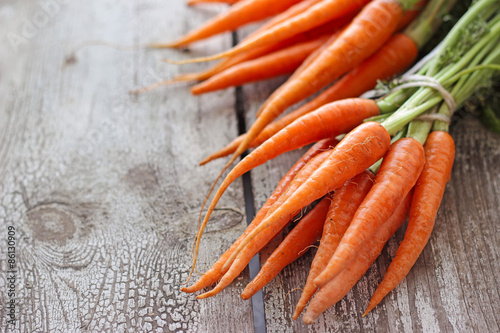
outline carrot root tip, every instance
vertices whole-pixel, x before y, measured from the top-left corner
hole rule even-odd
[[[152,44],[148,44],[144,47],[147,49],[157,49],[170,48],[174,48],[175,43],[150,43]]]
[[[304,324],[309,325],[313,324],[314,321],[315,320],[306,314],[305,316],[304,314],[303,320]]]

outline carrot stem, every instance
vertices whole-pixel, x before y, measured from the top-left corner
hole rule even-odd
[[[436,96],[421,104],[413,108],[401,108],[395,113],[381,124],[384,126],[391,136],[396,134],[401,128],[407,124],[413,119],[427,110],[433,107],[443,100],[441,96]]]
[[[500,13],[490,23],[491,29],[477,43],[464,54],[460,58],[457,62],[451,65],[447,65],[433,77],[442,85],[449,90],[450,86],[452,87],[451,94],[457,105],[463,103],[477,88],[482,83],[486,82],[493,73],[494,69],[483,71],[477,71],[469,76],[467,83],[467,87],[463,89],[455,89],[454,85],[458,84],[458,88],[462,85],[458,74],[465,68],[469,68],[473,64],[480,63],[483,65],[499,65],[500,57],[500,49],[497,45],[500,38]],[[403,106],[384,122],[381,124],[387,129],[390,134],[394,134],[403,126],[422,113],[438,104],[443,99],[442,95],[438,94],[428,87],[422,87],[403,104]],[[484,54],[489,54],[485,59]],[[440,49],[448,47],[444,46]],[[493,48],[494,52],[490,52]],[[432,61],[436,61],[434,57]]]
[[[424,145],[431,129],[433,124],[433,121],[415,119],[409,123],[407,137],[410,137],[418,141],[423,145]],[[437,106],[423,114],[425,115],[432,115],[437,112],[438,106]]]
[[[450,11],[456,0],[433,0],[428,3],[425,8],[415,21],[407,28],[405,29],[404,33],[416,43],[419,49],[427,42],[441,24],[446,14]]]
[[[433,75],[438,72],[440,63],[446,55],[445,52],[454,48],[455,44],[459,43],[463,36],[464,31],[479,17],[482,17],[486,11],[494,12],[500,5],[499,0],[479,0],[481,1],[476,1],[455,25],[443,40],[443,44],[448,46],[440,48],[429,68],[428,75]]]

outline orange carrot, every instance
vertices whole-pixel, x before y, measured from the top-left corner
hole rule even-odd
[[[331,35],[329,39],[322,45],[317,49],[311,53],[297,69],[286,81],[292,81],[296,78],[301,76],[308,68],[313,62],[317,60],[324,51],[337,39],[341,32],[341,30]],[[256,114],[256,118],[260,117],[262,111],[266,109],[266,104],[271,100],[266,100],[259,109]],[[282,85],[272,93],[275,94],[280,94],[281,89],[286,89],[286,86]]]
[[[317,317],[327,309],[342,299],[363,275],[380,254],[385,244],[395,232],[399,229],[406,219],[411,201],[411,191],[400,204],[389,219],[379,226],[373,235],[356,254],[356,259],[348,266],[335,278],[319,290],[311,301],[303,318],[305,324],[312,324]]]
[[[308,277],[300,298],[297,304],[292,319],[296,320],[317,289],[313,282],[316,277],[326,266],[338,245],[343,235],[347,229],[357,209],[372,186],[375,176],[371,171],[366,171],[361,173],[345,183],[342,188],[336,190],[332,198],[325,223],[319,247],[316,253],[309,272]]]
[[[154,44],[149,46],[154,48],[171,47],[182,47],[194,42],[210,37],[223,32],[236,30],[237,28],[249,23],[259,21],[282,12],[301,0],[282,0],[278,1],[272,0],[242,0],[221,14],[210,20],[200,27],[190,32],[175,42],[168,44]]]
[[[268,44],[252,49],[246,51],[225,59],[210,69],[201,73],[196,74],[185,74],[178,77],[180,79],[190,78],[192,80],[204,80],[230,67],[248,60],[252,60],[264,55],[277,51],[289,46],[308,41],[315,38],[326,35],[330,35],[342,28],[352,20],[353,16],[347,16],[342,18],[329,22],[313,29],[296,35],[283,41]]]
[[[382,299],[402,281],[414,264],[427,243],[434,225],[435,220],[444,192],[446,184],[450,178],[454,158],[455,148],[452,137],[446,132],[439,131],[430,133],[424,146],[426,161],[424,168],[416,184],[410,211],[410,218],[405,235],[382,281],[377,288],[363,316],[373,309]]]
[[[259,46],[284,40],[289,38],[302,32],[310,30],[325,23],[342,17],[360,9],[371,0],[323,0],[313,4],[303,11],[288,19],[266,29],[262,29],[259,33],[239,44],[227,51],[212,56],[177,62],[181,63],[201,62],[220,59],[225,57],[232,56],[239,53]]]
[[[284,48],[299,42],[304,41],[302,36],[295,36],[298,38],[294,38],[275,44],[271,44],[259,47],[256,48],[225,59],[205,71],[198,73],[192,73],[182,74],[174,77],[173,81],[203,81],[231,67],[247,61],[253,60]]]
[[[285,123],[301,117],[303,115],[315,110],[325,104],[339,100],[358,96],[375,86],[378,80],[388,79],[407,68],[416,58],[418,50],[414,42],[409,38],[402,34],[396,34],[388,41],[374,54],[366,59],[358,66],[349,72],[322,93],[312,100],[278,121]]]
[[[305,11],[310,7],[324,0],[304,0],[297,3],[290,7],[286,10],[274,16],[264,23],[256,30],[250,34],[243,40],[240,42],[245,42],[253,38],[259,34],[279,24],[288,20]]]
[[[246,51],[225,59],[220,63],[214,66],[213,68],[201,73],[194,73],[181,75],[176,79],[183,80],[204,80],[217,73],[235,64],[248,60],[254,59],[260,56],[279,49],[283,47],[288,46],[294,43],[293,38],[298,36],[293,37],[277,43],[271,43],[250,49]],[[304,0],[292,6],[282,13],[278,14],[262,25],[254,32],[245,38],[242,42],[253,37],[257,34],[294,16],[305,10],[310,6],[322,0]],[[308,39],[300,39],[297,41],[303,41]],[[289,43],[290,39],[293,41]]]
[[[401,201],[415,184],[425,163],[424,149],[418,141],[412,138],[402,138],[394,143],[389,151],[385,156],[372,188],[357,211],[351,223],[329,263],[323,271],[314,281],[317,286],[323,286],[348,266],[365,241],[369,239],[378,226],[387,220],[392,214]]]
[[[241,63],[237,65],[233,66],[203,82],[194,86],[191,90],[192,94],[196,95],[205,93],[234,86],[238,86],[247,83],[266,79],[277,76],[291,73],[315,50],[327,41],[328,36],[323,36],[309,41],[296,44],[282,49],[259,58]]]
[[[284,41],[269,44],[254,48],[225,59],[212,67],[202,72],[181,74],[175,77],[171,80],[160,81],[149,86],[132,91],[134,94],[146,92],[161,86],[188,81],[200,81],[205,80],[231,67],[250,60],[256,59],[260,57],[293,45],[326,35],[331,35],[343,27],[351,21],[353,16],[349,15],[340,19],[329,22],[313,29],[294,36]],[[304,1],[296,5],[308,3],[314,1]]]
[[[253,148],[258,146],[268,139],[273,135],[300,117],[326,104],[334,101],[358,96],[375,86],[378,80],[385,80],[389,79],[409,66],[416,58],[418,50],[414,42],[409,38],[402,34],[396,34],[378,51],[373,55],[365,60],[357,67],[345,75],[329,88],[314,99],[287,115],[267,125],[262,131],[251,143],[249,147]],[[241,135],[221,150],[204,159],[200,164],[203,165],[217,158],[229,155],[235,151],[241,143],[246,135],[246,134]]]
[[[326,196],[308,213],[306,214],[284,239],[267,260],[253,280],[247,285],[241,295],[242,299],[246,300],[252,297],[256,292],[260,290],[266,285],[288,265],[296,260],[305,253],[308,248],[315,243],[320,238],[328,209],[330,205],[330,197]]]
[[[247,156],[234,167],[221,184],[212,201],[205,216],[202,227],[206,224],[219,199],[232,182],[248,171],[283,153],[303,146],[312,142],[326,138],[330,138],[346,132],[358,125],[364,119],[371,116],[379,114],[379,109],[375,101],[367,99],[349,99],[339,101],[324,106],[316,111],[311,113],[302,119],[299,119],[285,128],[256,149]]]
[[[263,220],[245,239],[238,247],[225,264],[226,266],[243,249],[261,232],[266,233],[265,229],[273,230],[282,228],[298,209],[301,209],[330,192],[342,186],[345,182],[364,170],[380,159],[390,147],[390,136],[383,126],[374,122],[368,122],[362,124],[346,135],[316,171],[284,202],[280,199],[274,204],[280,207]]]
[[[254,229],[262,220],[266,216],[267,212],[281,195],[287,190],[290,184],[299,171],[313,158],[324,151],[336,146],[338,141],[334,139],[327,139],[318,142],[309,149],[292,167],[280,181],[272,194],[268,199],[246,230],[224,254],[220,258],[196,283],[189,287],[181,288],[182,291],[190,293],[200,290],[218,281],[225,273],[221,268],[234,250],[250,231]]]
[[[226,166],[227,167],[235,161],[237,157],[246,150],[251,142],[269,123],[280,115],[285,109],[316,92],[324,86],[349,70],[355,67],[379,48],[388,40],[394,31],[403,11],[401,5],[394,0],[377,0],[366,5],[363,9],[343,31],[338,38],[299,75],[289,80],[268,98],[262,107],[262,112],[250,129]]]
[[[198,298],[205,298],[213,296],[221,291],[235,279],[248,264],[255,254],[256,254],[265,246],[285,227],[287,223],[283,223],[279,228],[269,229],[257,236],[250,246],[247,247],[236,256],[235,253],[239,246],[233,251],[231,255],[222,266],[222,270],[227,271],[215,287],[210,291],[198,296]],[[286,198],[290,197],[304,182],[307,179],[314,173],[331,152],[325,151],[313,157],[296,175],[286,190],[274,204],[268,210],[264,219],[277,209]],[[287,222],[291,222],[293,217],[301,211],[301,207],[288,217]],[[241,245],[245,240],[258,226],[256,226],[251,232],[247,234],[240,244]]]

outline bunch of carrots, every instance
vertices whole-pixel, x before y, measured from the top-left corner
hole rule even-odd
[[[201,164],[227,155],[231,157],[207,196],[206,203],[219,178],[246,149],[255,148],[231,170],[217,190],[201,223],[193,247],[193,264],[190,277],[195,267],[202,234],[219,199],[231,183],[246,172],[285,152],[315,143],[286,174],[245,231],[208,271],[191,286],[181,289],[191,294],[215,284],[213,289],[197,296],[203,298],[214,296],[231,283],[245,268],[253,256],[263,248],[299,214],[304,215],[264,264],[259,273],[242,292],[242,299],[248,299],[275,277],[283,268],[301,256],[306,249],[321,239],[293,317],[297,318],[308,306],[302,320],[309,325],[322,313],[345,296],[380,254],[384,245],[409,217],[406,233],[391,264],[369,303],[365,315],[402,281],[418,258],[430,237],[446,184],[450,177],[455,151],[454,142],[448,131],[452,113],[481,87],[493,83],[500,69],[500,3],[495,0],[476,0],[436,48],[402,76],[395,79],[379,99],[358,97],[376,86],[378,80],[388,80],[409,67],[417,57],[418,50],[429,40],[456,1],[452,0],[336,0],[241,0],[224,2],[234,4],[224,13],[174,43],[152,45],[156,47],[181,47],[224,31],[233,30],[246,23],[273,17],[258,30],[231,49],[213,56],[187,61],[223,60],[203,73],[187,74],[174,80],[194,80],[203,81],[192,88],[193,94],[202,93],[286,73],[294,74],[262,104],[250,129],[221,150],[204,159]],[[278,119],[288,108],[329,86],[307,104]],[[190,4],[215,1],[191,0]],[[307,214],[302,214],[305,208],[313,205]]]

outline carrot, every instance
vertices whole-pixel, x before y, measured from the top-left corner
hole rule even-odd
[[[296,44],[309,41],[315,38],[326,35],[330,35],[338,31],[352,20],[353,16],[349,15],[348,16],[329,22],[313,29],[299,34],[280,42],[268,44],[246,51],[225,59],[213,68],[202,73],[196,78],[199,80],[204,80],[230,67],[247,60],[251,60]]]
[[[413,41],[409,38],[402,34],[396,34],[379,50],[373,55],[365,60],[357,67],[345,75],[330,87],[314,99],[287,115],[267,125],[257,137],[250,143],[249,147],[253,148],[258,146],[268,139],[273,135],[300,117],[326,104],[334,101],[358,96],[375,86],[378,80],[385,80],[389,79],[409,66],[416,58],[418,50]],[[199,165],[205,164],[217,158],[229,155],[235,151],[241,143],[246,135],[246,134],[241,135],[221,150],[205,158]]]
[[[271,18],[266,22],[262,24],[259,28],[252,33],[247,36],[241,43],[245,43],[247,41],[252,39],[262,33],[273,27],[294,17],[302,13],[323,0],[304,0],[290,7],[286,10],[278,14]]]
[[[380,159],[390,147],[390,137],[384,127],[374,122],[368,122],[362,124],[346,135],[317,170],[284,202],[277,201],[279,208],[263,220],[245,239],[238,247],[228,260],[227,264],[261,232],[265,232],[266,227],[270,230],[279,229],[292,217],[297,210],[306,206],[330,192],[342,186],[345,182],[364,170]]]
[[[401,201],[415,184],[421,172],[425,162],[424,150],[420,142],[411,138],[402,138],[394,143],[389,151],[384,157],[381,167],[376,176],[374,185],[361,204],[333,256],[324,270],[314,281],[317,286],[323,286],[348,266],[365,241],[369,239],[378,226],[389,218]]]
[[[301,0],[282,0],[278,1],[272,0],[242,0],[214,18],[210,20],[200,27],[190,32],[178,40],[169,44],[153,44],[149,46],[153,48],[174,47],[183,47],[193,42],[201,40],[223,32],[235,30],[239,27],[252,22],[259,21],[282,12]]]
[[[306,214],[284,239],[267,260],[253,280],[247,285],[241,295],[242,299],[246,300],[252,297],[256,292],[260,290],[271,281],[274,277],[278,275],[282,269],[299,258],[312,245],[320,238],[327,213],[330,203],[331,198],[326,196],[308,213]]]
[[[312,94],[347,71],[355,67],[384,44],[394,31],[403,11],[401,5],[393,0],[377,0],[366,5],[363,9],[344,30],[336,40],[299,75],[290,79],[268,98],[262,107],[263,111],[248,131],[246,136],[232,156],[224,169],[234,162],[238,156],[246,150],[251,142],[269,122],[273,120],[288,107]]]
[[[322,0],[308,7],[305,11],[301,12],[290,18],[266,29],[257,34],[227,51],[212,56],[194,59],[178,62],[180,64],[215,60],[234,55],[255,47],[288,39],[293,36],[321,25],[325,23],[342,17],[358,10],[371,0]]]
[[[303,146],[312,142],[327,138],[331,138],[350,130],[362,122],[364,118],[379,114],[378,107],[375,101],[367,99],[350,99],[338,101],[324,106],[303,119],[299,119],[285,128],[256,149],[247,156],[234,167],[224,180],[217,191],[210,205],[203,221],[202,228],[203,228],[221,196],[232,182],[248,171],[283,153]]]
[[[374,54],[366,59],[358,66],[349,72],[327,89],[315,98],[283,118],[288,118],[285,120],[277,120],[285,123],[289,121],[300,117],[328,103],[339,100],[358,96],[375,86],[378,80],[386,80],[391,78],[408,67],[416,58],[418,54],[418,50],[414,42],[409,38],[402,34],[396,34],[389,40]]]
[[[349,15],[340,19],[329,22],[313,29],[294,36],[284,41],[265,45],[246,51],[225,59],[211,68],[199,73],[193,73],[181,74],[175,77],[171,80],[166,80],[158,82],[146,87],[132,91],[133,94],[149,91],[158,87],[188,81],[200,81],[205,80],[243,62],[259,58],[260,57],[293,45],[326,35],[330,35],[343,27],[352,20],[353,15]],[[304,1],[296,5],[308,3],[314,1]]]
[[[187,73],[178,75],[171,80],[166,80],[154,83],[154,84],[132,91],[132,94],[137,94],[152,90],[158,87],[188,81],[202,81],[207,79],[243,62],[255,59],[294,44],[308,39],[309,38],[304,34],[279,43],[266,45],[247,51],[225,59],[212,67],[204,71],[196,73]]]
[[[246,38],[243,42],[251,38],[261,32],[296,15],[312,5],[320,1],[321,0],[316,0],[314,1],[303,1],[293,6],[283,13],[279,15]],[[395,31],[399,31],[405,27],[414,20],[426,3],[426,0],[422,0],[411,9],[405,12]],[[196,80],[203,80],[208,78],[213,70],[209,70],[202,73],[182,75],[177,78],[174,78],[174,81]],[[230,63],[233,58],[237,58],[248,53],[252,54],[256,50],[271,48],[274,50],[280,49],[283,47],[277,47],[280,43],[276,44],[271,44],[257,47],[228,58],[223,61],[223,63],[227,62]],[[340,20],[335,20],[311,30],[313,36],[318,36],[313,32],[318,31],[330,32],[334,30],[328,28],[335,22]],[[282,42],[285,45],[291,45],[287,41],[292,40],[296,37],[302,36],[308,32],[293,37]],[[356,97],[370,88],[368,88],[358,94],[347,95],[342,98]],[[353,18],[348,15],[343,19],[349,21]],[[398,72],[396,72],[387,78],[390,78]],[[254,59],[255,58],[245,58],[245,60]],[[214,67],[221,67],[222,63]],[[221,69],[229,68],[229,66],[225,66]],[[380,80],[385,80],[385,77],[381,77]],[[404,56],[399,57],[406,59]],[[284,16],[281,18],[277,17],[279,16]],[[397,54],[394,54],[393,57]]]
[[[335,33],[321,46],[310,54],[291,76],[286,81],[292,81],[296,78],[302,75],[314,61],[316,61],[321,54],[337,39],[341,32],[341,31]],[[266,109],[266,106],[269,101],[270,100],[266,100],[256,112],[256,118],[258,119],[260,116],[262,111]],[[272,93],[275,94],[280,94],[281,89],[285,89],[287,87],[282,85]]]
[[[363,316],[373,309],[382,299],[402,281],[414,264],[427,243],[434,225],[435,220],[444,192],[446,184],[450,179],[455,150],[453,139],[448,133],[440,131],[430,133],[424,146],[426,161],[424,168],[415,186],[415,190],[411,206],[409,223],[404,237],[382,281],[375,291]]]
[[[355,212],[372,186],[375,175],[371,171],[366,171],[359,174],[344,184],[342,188],[336,190],[332,198],[328,212],[319,246],[313,261],[303,291],[294,311],[293,320],[297,319],[300,314],[317,289],[313,282],[316,277],[326,266],[334,252],[351,221]]]
[[[266,79],[277,76],[291,73],[315,50],[327,41],[328,36],[323,36],[312,40],[292,45],[262,57],[235,65],[199,84],[192,87],[191,93],[196,95],[205,93],[234,86],[238,86],[247,83]]]
[[[296,42],[308,40],[303,38],[307,35],[301,34],[277,43],[271,43],[250,49],[246,51],[225,59],[219,64],[218,64],[212,69],[199,74],[201,76],[195,77],[196,73],[186,74],[191,76],[193,80],[203,80],[223,70],[228,68],[232,65],[248,60],[254,59],[260,56],[280,49],[283,47],[288,46]],[[254,32],[245,38],[243,42],[264,31],[271,27],[276,25],[306,10],[310,6],[322,0],[304,0],[292,6],[282,13],[278,14],[262,25]],[[298,37],[297,41],[293,39]]]
[[[189,287],[185,287],[180,290],[190,293],[200,290],[216,282],[224,275],[225,271],[221,270],[223,265],[235,249],[239,244],[253,228],[259,224],[266,215],[268,211],[276,201],[288,188],[290,184],[299,171],[313,158],[324,151],[333,147],[339,142],[334,139],[327,139],[318,142],[309,149],[292,167],[280,181],[274,191],[241,236],[235,242],[220,258],[196,283]]]
[[[222,266],[222,270],[227,271],[214,288],[208,292],[198,296],[199,299],[213,296],[221,291],[235,279],[248,264],[255,254],[256,254],[265,246],[285,227],[287,223],[283,223],[279,228],[269,229],[264,232],[259,234],[252,243],[252,245],[247,247],[239,253],[235,254],[235,252],[238,248],[245,240],[258,226],[257,226],[249,233],[246,236]],[[295,192],[297,188],[301,186],[329,155],[330,151],[324,151],[311,159],[296,175],[286,190],[274,204],[268,210],[264,219],[273,212],[280,206],[282,201],[289,197]],[[294,213],[289,216],[286,222],[290,222],[295,215],[299,213],[301,208],[297,208]]]
[[[363,275],[380,254],[385,244],[395,232],[399,229],[406,219],[412,198],[411,191],[400,204],[388,220],[378,227],[373,235],[362,247],[356,254],[356,259],[348,266],[335,278],[320,289],[311,301],[303,318],[303,322],[308,325],[313,323],[316,318],[327,309],[342,299]]]

